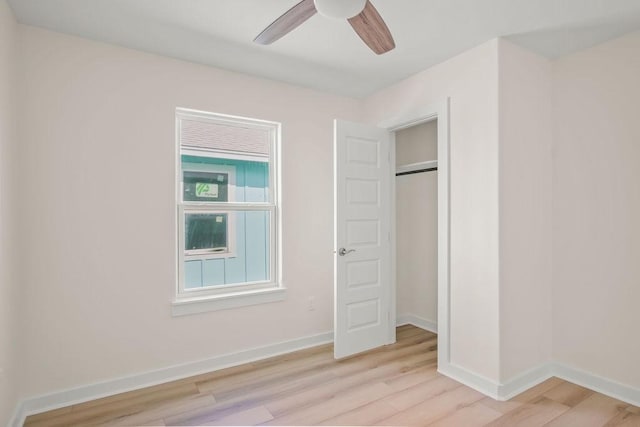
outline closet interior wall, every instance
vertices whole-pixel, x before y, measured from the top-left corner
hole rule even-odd
[[[437,170],[397,176],[396,181],[396,288],[397,314],[399,318],[407,316],[416,317],[424,323],[437,325],[437,234]],[[396,131],[396,167],[427,161],[437,160],[437,120]]]

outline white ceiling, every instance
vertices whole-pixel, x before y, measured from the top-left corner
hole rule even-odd
[[[163,55],[350,96],[362,97],[495,37],[502,36],[551,58],[558,57],[640,28],[640,0],[372,0],[393,33],[397,47],[385,55],[377,56],[364,45],[346,21],[336,21],[317,15],[271,46],[256,45],[251,41],[260,31],[300,0],[9,0],[18,20],[23,23]]]

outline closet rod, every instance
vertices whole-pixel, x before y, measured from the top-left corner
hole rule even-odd
[[[414,173],[418,173],[432,171],[437,170],[438,163],[437,160],[430,160],[426,161],[408,164],[400,165],[396,167],[396,176],[400,176]]]
[[[437,171],[438,167],[434,167],[432,168],[420,169],[416,170],[401,172],[396,173],[395,176],[402,176],[407,175],[420,173],[433,171]]]

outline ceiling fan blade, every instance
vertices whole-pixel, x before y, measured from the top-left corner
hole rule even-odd
[[[254,42],[265,45],[271,44],[299,26],[312,16],[317,13],[314,3],[314,0],[302,0],[277,19],[258,35],[254,40]]]
[[[367,1],[364,10],[359,14],[353,17],[348,20],[355,31],[366,44],[378,55],[383,54],[395,48],[395,43],[388,27],[376,9],[370,1]]]

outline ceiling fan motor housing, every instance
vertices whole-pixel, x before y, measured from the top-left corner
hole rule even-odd
[[[320,14],[326,17],[337,19],[349,19],[361,13],[365,7],[367,0],[314,0],[315,7]]]

